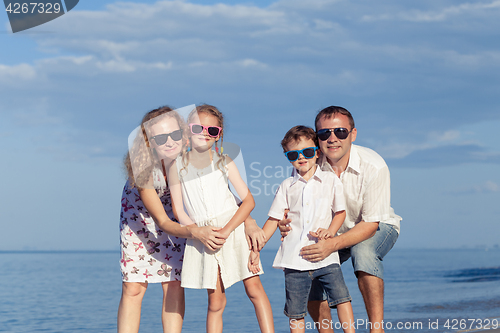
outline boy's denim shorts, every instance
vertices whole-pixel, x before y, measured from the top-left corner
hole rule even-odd
[[[300,319],[305,317],[307,313],[307,304],[311,287],[313,281],[317,281],[320,286],[325,290],[332,304],[335,305],[346,302],[351,301],[351,297],[345,284],[340,265],[334,264],[316,270],[302,271],[291,269],[284,269],[285,276],[286,302],[284,310],[285,315],[294,319]]]
[[[379,226],[375,235],[368,239],[349,248],[343,249],[338,251],[341,263],[342,263],[351,258],[355,274],[359,271],[365,272],[369,274],[383,279],[383,266],[382,261],[384,257],[393,247],[398,237],[398,233],[394,226],[384,223],[379,223]],[[309,300],[313,301],[326,300],[326,294],[323,292],[322,287],[319,283],[313,282],[311,289]],[[329,300],[329,304],[332,308],[335,304]]]

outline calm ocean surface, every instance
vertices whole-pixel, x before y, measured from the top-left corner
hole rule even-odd
[[[116,332],[116,314],[121,292],[121,276],[119,272],[119,251],[113,252],[0,252],[0,332]],[[459,320],[467,320],[466,328],[479,327],[488,321],[500,320],[500,248],[487,250],[482,249],[452,250],[419,250],[393,249],[385,259],[386,295],[386,308],[385,322],[392,325],[392,330],[386,325],[386,332],[455,332],[460,329]],[[228,302],[224,316],[224,332],[259,332],[252,305],[244,292],[242,282],[226,290]],[[284,297],[284,280],[282,272],[271,267],[276,250],[263,250],[262,257],[265,273],[261,278],[273,308],[276,328],[276,332],[288,332],[288,322],[283,313]],[[186,310],[184,332],[204,332],[207,301],[206,292],[202,290],[186,290]],[[143,304],[141,332],[161,332],[161,286],[151,284],[147,292]],[[344,275],[353,299],[354,315],[359,324],[357,332],[367,332],[362,322],[367,318],[363,303],[349,261],[343,265]],[[332,316],[336,322],[336,314],[333,310]],[[444,327],[448,319],[449,327]]]

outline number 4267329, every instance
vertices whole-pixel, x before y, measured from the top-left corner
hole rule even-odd
[[[453,330],[460,329],[495,329],[499,328],[499,320],[495,318],[494,319],[490,319],[485,319],[449,319],[445,321],[444,327],[448,329],[455,329]]]
[[[27,13],[33,14],[37,13],[42,14],[47,14],[54,13],[58,14],[61,10],[61,5],[58,3],[53,4],[51,3],[11,3],[6,7],[6,11],[10,14],[29,14]]]

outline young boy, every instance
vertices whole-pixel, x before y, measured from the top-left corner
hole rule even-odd
[[[307,313],[307,305],[309,293],[313,279],[317,279],[322,285],[331,300],[337,307],[339,320],[345,332],[350,333],[354,332],[353,324],[354,320],[350,296],[342,275],[338,253],[334,252],[330,256],[319,262],[310,262],[302,258],[299,253],[301,248],[314,243],[321,239],[333,237],[344,221],[346,214],[342,183],[334,173],[322,171],[315,163],[318,157],[316,133],[313,129],[305,126],[295,126],[287,132],[281,144],[286,156],[296,170],[294,174],[280,185],[268,214],[269,218],[263,228],[268,240],[272,237],[285,210],[289,210],[288,217],[291,221],[292,229],[283,240],[273,263],[274,268],[283,269],[285,274],[286,302],[284,312],[289,318],[290,332],[305,332],[305,323],[304,318]],[[253,271],[258,270],[258,253],[252,253],[249,262],[249,268]],[[327,325],[331,328],[331,323],[316,323],[316,325]]]

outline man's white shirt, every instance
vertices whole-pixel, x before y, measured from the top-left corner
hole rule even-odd
[[[371,149],[355,145],[351,145],[349,164],[340,177],[343,187],[346,205],[346,218],[344,223],[337,233],[340,234],[344,233],[352,228],[361,221],[370,222],[380,222],[394,225],[399,234],[401,217],[395,214],[390,204],[390,175],[389,170],[385,162],[381,156]],[[317,161],[323,171],[334,173],[332,168],[324,155]]]

